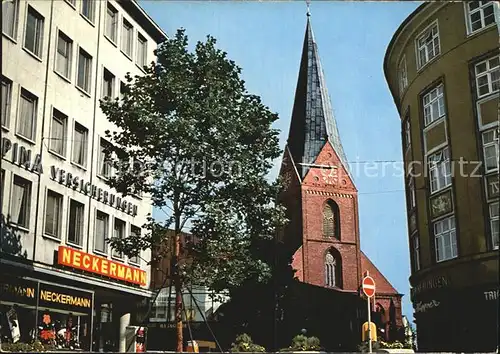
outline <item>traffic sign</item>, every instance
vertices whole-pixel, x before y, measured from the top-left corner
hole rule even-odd
[[[366,276],[363,278],[362,285],[362,289],[365,295],[369,298],[373,297],[375,294],[375,282],[372,277],[368,276]]]

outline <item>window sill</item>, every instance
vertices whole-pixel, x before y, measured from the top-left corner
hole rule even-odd
[[[68,241],[67,240],[66,244],[71,247],[74,248],[79,249],[83,249],[83,245],[79,245],[75,243]]]
[[[441,50],[438,54],[429,60],[424,64],[421,66],[417,68],[417,74],[419,74],[426,68],[435,61],[441,56]]]
[[[35,141],[30,139],[30,138],[24,136],[19,133],[15,133],[15,137],[16,136],[21,139],[27,142],[32,145],[36,145],[36,142]]]
[[[489,96],[494,96],[494,95],[499,93],[498,89],[497,91],[493,91],[482,95],[480,96],[478,93],[477,102],[478,103],[482,103],[489,100],[487,99],[491,97]]]
[[[131,56],[132,55],[127,54],[126,52],[121,49],[120,50],[124,56],[126,56],[129,60],[133,62],[133,60]]]
[[[2,123],[1,128],[2,130],[8,132],[10,131],[10,128],[8,126],[4,126]]]
[[[71,161],[70,163],[74,166],[85,171],[87,171],[87,168],[86,167],[75,162]]]
[[[102,251],[100,251],[95,249],[93,250],[94,254],[107,258],[108,258],[108,254],[106,252]]]
[[[23,50],[35,59],[41,63],[42,61],[42,59],[34,53],[30,51],[30,50],[23,46]]]
[[[435,196],[435,195],[440,193],[443,192],[443,193],[447,191],[447,189],[450,189],[452,185],[451,183],[450,185],[448,185],[438,190],[434,191],[430,191],[430,190],[429,188],[430,194],[430,196]]]
[[[54,69],[54,73],[63,80],[66,81],[66,82],[71,84],[71,83],[70,79],[66,77],[62,74],[58,72],[58,71]]]
[[[75,4],[74,4],[69,0],[65,0],[65,2],[69,5],[75,10],[76,10],[76,8]]]
[[[436,264],[441,264],[445,262],[454,260],[458,258],[458,255],[455,256],[450,258],[449,258],[441,260],[436,260]]]
[[[118,261],[124,263],[125,263],[125,259],[124,256],[120,256],[122,257],[113,255],[111,256],[112,260]]]
[[[105,34],[104,33],[104,37],[115,47],[118,48],[117,43]]]
[[[136,263],[132,261],[129,260],[129,265],[139,268],[140,268],[140,263]]]
[[[51,240],[58,243],[61,243],[61,239],[54,236],[43,233],[42,236],[43,238]]]
[[[137,63],[135,63],[136,67],[142,72],[145,74],[146,72],[144,69],[145,64],[144,66],[142,66]]]
[[[96,174],[97,177],[105,182],[109,182],[111,176],[104,176],[100,174]]]
[[[49,148],[48,151],[50,153],[56,157],[63,160],[66,160],[66,157],[65,156],[58,153],[54,151]]]
[[[17,40],[13,37],[16,37],[17,35],[17,33],[13,35],[15,36],[10,36],[10,35],[2,31],[2,35],[15,44],[17,44]]]
[[[425,125],[425,122],[424,125],[424,131],[426,131],[430,129],[444,121],[446,117],[446,115],[444,115],[440,117]]]
[[[95,27],[95,25],[93,21],[80,12],[80,16],[93,27]]]
[[[10,222],[9,225],[10,227],[19,231],[22,231],[28,233],[30,232],[29,225],[28,227],[20,225]]]
[[[75,86],[77,89],[78,90],[88,97],[91,98],[91,94],[90,93],[86,91],[82,88],[75,84]]]

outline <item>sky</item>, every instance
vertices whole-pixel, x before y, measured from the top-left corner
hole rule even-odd
[[[404,185],[402,173],[401,128],[399,116],[383,74],[383,61],[386,49],[395,31],[405,18],[419,6],[421,2],[376,2],[312,1],[310,8],[312,26],[343,146],[358,190],[361,249],[372,261],[399,292],[403,294],[403,312],[409,319],[413,319],[408,278],[410,271]],[[280,141],[283,149],[287,138],[296,86],[306,23],[306,1],[177,1],[143,0],[139,3],[168,36],[173,36],[178,28],[185,28],[192,47],[209,34],[217,39],[217,46],[228,53],[228,57],[240,66],[249,92],[261,96],[262,102],[280,116],[274,127],[281,130]],[[270,177],[277,177],[279,162]],[[155,211],[154,216],[161,217],[161,212]]]

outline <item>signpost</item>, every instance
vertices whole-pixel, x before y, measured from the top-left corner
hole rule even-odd
[[[372,298],[375,294],[375,282],[373,278],[369,276],[368,270],[367,272],[366,270],[366,274],[362,281],[362,288],[363,292],[367,298],[368,318],[368,333],[369,349],[369,353],[372,353],[371,326],[371,319],[370,298]]]

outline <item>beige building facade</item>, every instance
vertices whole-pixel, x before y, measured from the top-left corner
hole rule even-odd
[[[498,22],[498,3],[491,1],[474,1],[470,2],[442,2],[424,3],[403,22],[394,35],[387,49],[384,64],[385,75],[401,119],[403,156],[405,161],[408,227],[412,274],[410,278],[419,349],[423,351],[488,351],[496,349],[498,330],[497,314],[499,250],[499,121],[500,61]]]

